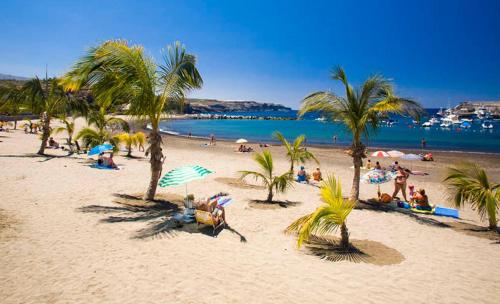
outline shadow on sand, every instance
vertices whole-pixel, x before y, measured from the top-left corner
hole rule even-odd
[[[340,247],[338,244],[338,239],[333,237],[315,237],[317,236],[311,238],[305,245],[306,251],[307,253],[333,262],[346,261],[357,263],[365,263],[377,265],[394,265],[402,262],[406,259],[400,252],[381,243],[375,241],[365,240],[351,240],[351,244],[349,248],[345,249]]]
[[[257,209],[269,210],[270,209],[279,209],[293,207],[297,206],[301,204],[301,202],[296,202],[285,200],[287,201],[274,201],[270,202],[263,200],[250,200],[248,204],[249,207]]]
[[[418,223],[440,228],[449,228],[457,232],[472,236],[474,236],[494,241],[492,244],[500,244],[500,229],[495,230],[491,230],[485,227],[475,225],[461,221],[454,220],[445,222],[437,219],[438,218],[444,220],[447,218],[439,217],[432,215],[424,215],[415,213],[408,210],[386,205],[382,205],[372,201],[360,201],[357,205],[355,209],[362,210],[368,210],[376,212],[383,212],[396,213],[407,216],[418,222]]]
[[[215,237],[223,230],[219,229],[214,235],[210,226],[199,226],[195,223],[180,223],[171,217],[177,212],[182,212],[183,208],[183,197],[179,195],[169,194],[159,194],[155,200],[151,201],[145,201],[140,194],[135,195],[119,194],[114,194],[115,198],[113,202],[119,205],[117,206],[90,205],[79,208],[78,211],[86,213],[95,213],[109,215],[99,221],[106,223],[145,222],[147,226],[135,232],[132,238],[139,239],[169,237],[173,237],[182,232],[189,233],[201,233],[211,237]],[[246,238],[237,231],[231,227],[227,226],[224,229],[239,236],[241,242],[246,242]]]

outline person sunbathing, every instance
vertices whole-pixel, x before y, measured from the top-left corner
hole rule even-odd
[[[319,167],[313,172],[312,177],[313,175],[313,180],[317,182],[321,181],[322,179],[322,174]]]
[[[413,208],[419,209],[428,210],[432,208],[429,204],[427,194],[426,196],[425,191],[424,189],[420,189],[416,192],[415,192],[412,198],[412,202],[411,204]]]
[[[211,214],[212,219],[216,226],[222,221],[227,224],[225,216],[225,211],[224,207],[218,205],[218,201],[215,199],[212,200],[208,199],[203,199],[195,203],[195,209],[207,212]]]
[[[304,166],[301,166],[300,169],[297,174],[297,178],[296,181],[299,182],[307,182],[307,174],[304,168]]]
[[[378,170],[382,170],[382,168],[379,162],[377,161],[375,166],[374,169]]]

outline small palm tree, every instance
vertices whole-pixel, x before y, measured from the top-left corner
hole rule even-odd
[[[497,229],[497,216],[500,206],[500,183],[490,181],[486,171],[478,165],[471,163],[465,162],[457,166],[448,168],[444,181],[448,184],[455,206],[460,207],[466,203],[470,203],[473,209],[476,209],[483,220],[487,215],[489,222],[489,229]]]
[[[121,127],[121,129],[127,132],[129,131],[129,126],[126,120],[118,117],[106,116],[106,105],[101,105],[98,110],[90,110],[87,116],[87,123],[88,127],[81,129],[76,136],[76,140],[82,139],[84,147],[93,147],[109,141],[114,147],[115,151],[117,150],[118,139],[112,133],[112,126],[117,125]]]
[[[43,81],[36,77],[27,82],[23,87],[23,93],[26,97],[26,100],[29,104],[33,113],[40,114],[42,127],[42,141],[38,153],[40,155],[44,155],[44,153],[50,133],[50,124],[52,119],[58,115],[65,113],[75,104],[70,94],[67,93],[59,84],[57,79],[50,79]]]
[[[62,132],[66,132],[68,136],[66,140],[70,150],[70,152],[73,152],[73,137],[75,129],[75,124],[74,119],[71,120],[64,116],[60,118],[60,119],[64,126],[60,126],[52,129],[51,134],[55,135]]]
[[[332,122],[337,120],[347,128],[352,134],[352,144],[350,150],[350,154],[353,158],[354,170],[354,174],[350,199],[356,202],[359,198],[360,172],[362,161],[365,156],[366,146],[361,142],[362,137],[368,138],[370,134],[378,129],[379,125],[380,115],[392,113],[417,117],[424,113],[423,108],[416,102],[409,99],[397,97],[390,82],[381,76],[377,75],[368,78],[358,90],[354,89],[348,82],[347,77],[343,69],[339,67],[334,70],[331,75],[332,79],[341,81],[345,88],[345,97],[341,97],[329,92],[322,91],[313,93],[306,97],[302,102],[301,109],[298,111],[301,116],[308,112],[320,112]]]
[[[145,135],[144,133],[139,131],[134,134],[130,133],[123,133],[116,135],[117,140],[120,144],[121,143],[125,144],[126,147],[128,152],[127,153],[127,157],[132,157],[132,147],[135,146],[135,147],[139,146],[144,143],[145,139]]]
[[[138,117],[147,119],[151,125],[148,151],[150,155],[151,176],[148,188],[144,197],[148,200],[154,199],[161,172],[164,157],[162,149],[162,138],[158,128],[170,103],[182,101],[186,93],[193,89],[201,87],[203,82],[197,69],[195,56],[187,53],[183,45],[178,42],[168,48],[163,58],[164,64],[157,65],[152,58],[146,55],[142,46],[130,46],[124,41],[108,41],[96,47],[90,49],[87,55],[77,62],[72,70],[64,78],[65,87],[76,89],[86,86],[90,88],[95,96],[108,100],[126,100],[130,104],[129,113]]]
[[[265,150],[261,154],[257,153],[254,155],[254,159],[258,164],[262,170],[262,172],[250,171],[239,171],[241,174],[241,180],[247,176],[253,176],[256,180],[260,180],[267,189],[268,191],[267,202],[272,202],[275,191],[275,193],[285,192],[292,184],[291,180],[292,178],[292,172],[287,172],[281,175],[277,176],[274,175],[274,168],[272,156],[271,152]]]
[[[320,163],[314,155],[314,154],[307,150],[303,145],[305,138],[304,134],[299,136],[291,143],[284,137],[282,133],[276,131],[273,136],[276,138],[284,145],[287,152],[287,155],[290,161],[290,170],[293,174],[295,164],[304,163],[309,160],[313,160],[317,163]]]
[[[342,195],[341,183],[336,180],[334,176],[328,176],[322,183],[320,190],[321,199],[324,203],[312,213],[304,216],[293,222],[290,226],[286,228],[286,232],[291,233],[298,232],[297,246],[300,248],[303,242],[308,241],[311,236],[316,235],[322,236],[330,234],[340,227],[341,235],[341,240],[340,245],[344,250],[350,247],[349,239],[349,235],[346,222],[348,216],[355,206],[355,201],[344,199]]]
[[[14,85],[4,87],[0,87],[0,112],[5,112],[14,117],[14,129],[17,129],[17,116],[21,112],[21,108],[27,97],[23,93],[22,88]]]

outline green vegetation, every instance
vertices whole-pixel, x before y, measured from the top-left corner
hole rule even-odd
[[[133,134],[131,133],[122,133],[115,136],[118,142],[125,145],[127,149],[127,157],[132,157],[132,147],[143,147],[145,143],[146,138],[144,133],[139,131]]]
[[[304,99],[300,108],[299,115],[303,115],[308,112],[320,112],[333,123],[334,119],[344,125],[352,134],[352,144],[350,150],[350,154],[353,158],[354,170],[354,175],[350,198],[354,201],[359,200],[360,170],[362,163],[362,159],[366,157],[365,153],[366,149],[365,145],[361,142],[362,137],[368,138],[371,132],[376,131],[379,126],[380,115],[392,113],[417,117],[424,113],[423,109],[416,101],[395,96],[393,87],[389,81],[381,76],[377,75],[371,77],[366,80],[359,89],[354,89],[348,82],[346,74],[342,68],[336,68],[331,75],[332,79],[341,81],[345,89],[345,97],[338,96],[330,92],[320,91],[311,94]]]
[[[83,87],[89,87],[96,99],[109,100],[122,100],[129,103],[129,114],[148,120],[151,126],[148,154],[150,154],[151,178],[144,198],[150,200],[154,199],[161,172],[164,156],[162,150],[162,140],[159,130],[159,124],[169,104],[178,102],[183,100],[186,93],[191,90],[202,86],[202,79],[197,69],[195,56],[187,53],[183,45],[178,42],[168,47],[163,57],[163,64],[157,65],[151,57],[147,56],[141,46],[130,46],[124,41],[109,41],[90,49],[87,54],[78,61],[70,72],[65,75],[63,83],[67,89],[77,90]]]
[[[288,157],[290,161],[290,170],[293,175],[294,169],[294,164],[304,163],[309,160],[313,160],[317,163],[319,163],[313,153],[309,152],[303,145],[306,136],[302,135],[298,136],[291,144],[280,132],[276,131],[273,136],[279,140],[285,147]]]
[[[257,162],[261,169],[261,172],[251,171],[239,171],[241,174],[241,179],[242,179],[248,176],[253,176],[256,180],[260,180],[265,187],[266,187],[268,191],[267,202],[272,202],[275,191],[275,193],[285,192],[292,184],[292,173],[289,171],[283,174],[278,176],[274,175],[274,168],[272,156],[271,152],[266,150],[261,153],[255,153],[254,160]]]
[[[303,242],[307,242],[312,235],[322,236],[330,234],[340,227],[341,235],[341,240],[340,245],[344,250],[350,247],[349,238],[349,234],[346,224],[347,218],[354,207],[355,201],[343,199],[340,181],[337,181],[334,176],[328,176],[322,183],[320,190],[321,199],[324,203],[313,212],[300,218],[293,222],[290,226],[286,228],[286,232],[291,233],[298,233],[297,245],[300,248]]]
[[[444,181],[448,184],[450,192],[452,195],[455,206],[460,207],[466,203],[470,203],[473,209],[476,209],[483,220],[487,215],[489,222],[489,229],[497,229],[497,216],[500,206],[500,182],[490,182],[486,171],[478,165],[471,163],[465,162],[457,166],[448,168]]]

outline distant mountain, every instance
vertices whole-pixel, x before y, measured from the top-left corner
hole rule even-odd
[[[26,80],[30,79],[26,77],[17,76],[6,74],[4,74],[0,73],[0,80]]]
[[[186,103],[185,112],[190,113],[212,113],[235,112],[262,111],[288,111],[292,109],[279,104],[269,103],[261,103],[254,101],[225,101],[213,99],[198,99],[190,98],[186,99]]]

